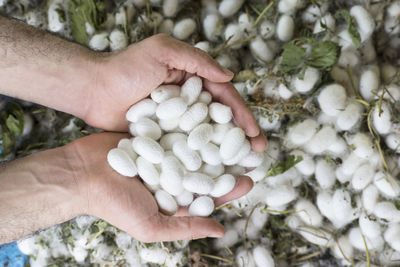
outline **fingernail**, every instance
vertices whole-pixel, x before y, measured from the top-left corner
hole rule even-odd
[[[208,237],[213,238],[222,238],[224,235],[225,234],[220,232],[218,233],[217,231],[216,233],[212,233],[209,235],[208,236]]]
[[[228,69],[224,67],[222,67],[222,71],[227,75],[229,76],[233,76],[235,74],[233,72]]]

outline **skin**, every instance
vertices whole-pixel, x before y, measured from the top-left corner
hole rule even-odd
[[[198,49],[165,35],[156,35],[117,52],[107,53],[97,53],[29,26],[0,17],[0,93],[40,104],[72,114],[84,120],[90,125],[109,131],[126,132],[128,127],[125,114],[131,105],[146,97],[161,84],[181,84],[194,74],[202,77],[205,89],[210,91],[214,99],[232,107],[236,124],[244,129],[251,142],[253,149],[257,151],[265,150],[267,143],[253,116],[229,81],[234,76],[231,72],[223,68],[207,54]],[[147,190],[138,177],[130,179],[121,176],[111,169],[106,160],[107,152],[127,135],[120,133],[100,133],[79,139],[65,146],[37,153],[1,166],[0,171],[0,243],[10,242],[32,232],[73,218],[81,214],[89,214],[102,218],[141,241],[148,242],[223,236],[224,232],[222,225],[210,218],[189,217],[185,208],[180,209],[174,217],[160,213],[152,194]],[[237,178],[237,184],[231,193],[214,200],[217,206],[246,194],[253,187],[250,177],[243,176]]]

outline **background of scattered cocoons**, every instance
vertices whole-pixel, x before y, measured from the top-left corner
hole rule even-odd
[[[119,50],[156,33],[166,33],[206,51],[222,65],[235,72],[233,83],[254,114],[269,140],[269,147],[264,155],[262,164],[247,173],[256,184],[246,196],[218,208],[212,216],[225,225],[226,235],[222,239],[143,244],[101,220],[86,215],[33,235],[19,242],[20,249],[30,256],[31,266],[64,265],[179,266],[215,266],[398,266],[400,259],[400,202],[399,159],[400,130],[399,117],[400,2],[395,0],[336,0],[280,0],[272,1],[250,0],[206,0],[198,1],[176,0],[154,0],[100,1],[106,8],[96,11],[101,23],[85,20],[68,10],[73,0],[25,1],[0,0],[1,11],[37,27],[51,31],[99,51]],[[75,118],[25,102],[20,104],[26,123],[20,138],[7,148],[6,160],[53,146],[64,144],[80,136],[96,131]],[[165,117],[157,125],[166,133],[177,126],[177,122]],[[143,120],[130,130],[138,133],[154,126],[150,120]],[[225,167],[225,173],[241,173],[245,171],[241,166]],[[201,93],[198,102],[209,101],[209,96]],[[154,139],[161,138],[161,131],[150,132]],[[164,97],[156,92],[150,96],[155,101]],[[131,141],[126,140],[119,143],[122,148]],[[194,125],[178,125],[189,130]],[[201,110],[197,102],[191,108]]]

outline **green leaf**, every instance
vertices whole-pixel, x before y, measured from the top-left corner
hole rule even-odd
[[[279,161],[270,167],[266,175],[266,177],[272,177],[281,174],[285,172],[303,160],[302,156],[299,156],[289,155],[286,160],[287,161]]]
[[[304,60],[306,55],[306,49],[302,47],[297,45],[293,42],[288,42],[290,43],[286,43],[283,47],[282,59],[280,64],[282,72],[286,73],[295,70],[300,67]]]
[[[314,46],[311,50],[310,55],[306,63],[307,65],[320,69],[320,70],[329,69],[334,65],[335,65],[337,61],[340,54],[340,47],[337,43],[330,41],[324,41]]]
[[[10,102],[7,107],[6,112],[9,115],[5,115],[6,117],[6,125],[10,132],[14,135],[20,135],[23,133],[24,123],[24,113],[22,108],[18,104],[14,102]]]
[[[14,135],[10,132],[6,126],[7,125],[2,125],[2,132],[0,138],[1,150],[2,148],[1,155],[4,156],[5,156],[10,153],[13,149],[15,144],[15,140]]]
[[[395,200],[394,203],[395,208],[398,210],[400,210],[400,200]]]
[[[104,22],[105,18],[105,7],[103,3],[93,0],[69,0],[68,12],[70,19],[70,26],[72,35],[77,42],[87,45],[89,40],[88,34],[86,31],[86,23],[89,23],[93,28],[97,29],[100,24]]]
[[[342,17],[346,20],[347,26],[347,30],[352,40],[352,41],[356,48],[358,48],[360,47],[361,39],[360,35],[348,10],[340,10],[336,12],[335,17],[336,19],[340,19]]]

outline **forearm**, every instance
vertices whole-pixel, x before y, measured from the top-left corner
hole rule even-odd
[[[70,219],[85,212],[85,203],[80,192],[79,182],[74,176],[73,166],[68,165],[68,158],[72,156],[68,154],[67,150],[63,147],[42,152],[11,162],[0,167],[0,243],[10,242],[30,233]]]
[[[40,104],[84,118],[87,108],[86,104],[90,96],[90,88],[96,86],[96,72],[95,53],[77,44],[65,40],[20,22],[13,21],[0,16],[0,93]]]

